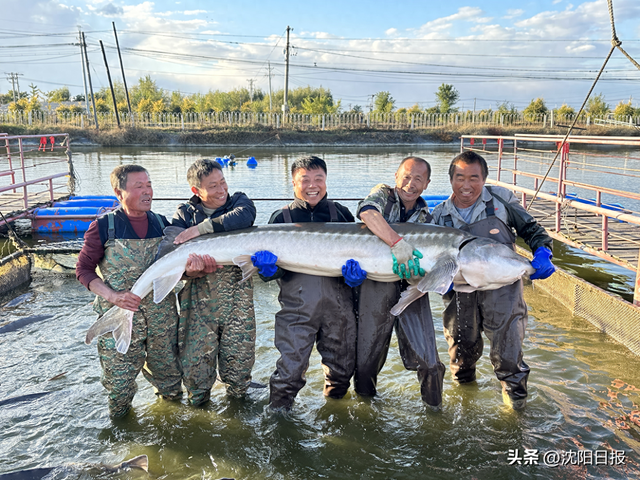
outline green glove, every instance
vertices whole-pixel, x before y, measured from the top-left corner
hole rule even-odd
[[[425,271],[420,266],[419,259],[423,258],[422,254],[402,238],[391,247],[391,252],[393,260],[393,272],[403,279],[409,280],[412,276],[425,276]]]

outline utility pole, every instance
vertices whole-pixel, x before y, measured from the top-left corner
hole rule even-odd
[[[285,55],[285,74],[284,95],[284,99],[282,108],[283,114],[287,114],[289,109],[288,106],[288,83],[289,67],[290,45],[290,30],[293,30],[287,25],[287,37]]]
[[[16,98],[15,83],[14,74],[12,73],[7,73],[8,77],[7,78],[8,81],[12,83],[12,90],[14,104],[16,102]]]
[[[248,79],[247,82],[249,83],[250,89],[250,101],[252,104],[253,100],[253,86],[254,80],[252,79]]]
[[[123,64],[117,35],[116,30],[115,22],[112,22],[115,40],[119,58],[125,92],[128,108],[129,114],[133,124],[133,115],[128,92]]]
[[[12,83],[12,90],[14,102],[15,102],[20,99],[19,76],[24,75],[18,73],[11,72],[5,74],[8,75],[7,80]],[[16,85],[17,87],[17,96],[16,93]]]
[[[106,70],[112,96],[116,120],[118,128],[120,128],[120,123],[118,111],[116,98],[111,78],[108,64],[105,51],[102,40],[99,41],[101,48],[102,52]]]
[[[272,109],[272,97],[271,78],[271,72],[270,61],[268,61],[268,75],[269,95],[269,110],[271,113]]]
[[[98,131],[99,127],[95,102],[95,99],[92,86],[87,50],[85,36],[82,31],[82,45],[84,49],[84,54],[86,66],[87,74],[88,81],[91,95],[91,99],[93,108],[94,118],[96,129]]]
[[[81,57],[82,70],[83,74],[83,82],[85,101],[85,109],[88,115],[89,111],[88,98],[87,85],[86,78],[85,65],[83,57],[83,48],[82,44],[81,31],[79,26],[79,33],[78,37],[79,41]]]

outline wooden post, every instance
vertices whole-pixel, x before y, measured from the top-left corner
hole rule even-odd
[[[101,48],[102,52],[106,69],[108,80],[110,87],[114,108],[116,120],[118,128],[120,128],[120,123],[115,94],[112,81],[110,75],[109,67],[108,64],[105,51],[102,40],[99,41]]]
[[[85,61],[87,68],[87,77],[89,85],[91,95],[91,99],[93,108],[94,118],[96,130],[100,129],[99,128],[96,107],[95,102],[95,98],[93,92],[92,84],[89,65],[88,57],[85,38],[84,32],[82,32],[82,43],[84,50]]]

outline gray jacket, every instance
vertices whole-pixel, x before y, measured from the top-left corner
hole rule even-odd
[[[492,198],[496,216],[515,231],[527,244],[534,253],[541,246],[545,246],[552,250],[553,241],[546,231],[522,206],[513,192],[503,187],[485,185],[479,202],[477,202],[473,210],[470,225],[486,218],[486,205]],[[462,218],[454,205],[451,197],[436,207],[432,213],[436,224],[445,226],[445,217],[449,215],[455,228],[460,228],[468,224]]]

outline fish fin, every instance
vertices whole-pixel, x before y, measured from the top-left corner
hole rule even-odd
[[[146,472],[148,472],[148,455],[139,455],[129,460],[121,463],[122,467],[127,468],[136,468],[144,470]]]
[[[251,260],[251,255],[240,255],[232,259],[235,265],[241,268],[243,275],[241,282],[244,282],[250,278],[254,274],[258,271],[258,268],[254,266]]]
[[[124,314],[127,322],[122,322],[112,333],[116,345],[116,349],[119,353],[124,354],[127,352],[130,345],[132,333],[132,320],[134,312],[129,310],[124,310]]]
[[[164,275],[153,280],[153,288],[154,302],[157,304],[161,302],[174,288],[181,279],[185,270],[179,269],[178,271],[174,270],[169,272]]]
[[[425,292],[420,291],[418,287],[414,285],[410,285],[405,291],[403,291],[397,304],[392,307],[390,311],[391,315],[397,316],[401,314],[410,304],[425,294]]]
[[[459,269],[459,265],[453,257],[445,257],[437,262],[435,266],[421,279],[417,285],[417,287],[422,293],[431,292],[442,294],[447,292],[453,280]]]
[[[477,290],[476,288],[470,285],[465,283],[466,284],[454,284],[454,291],[464,293],[469,293],[473,292]]]
[[[88,330],[85,339],[87,345],[91,343],[94,338],[112,332],[115,340],[118,352],[122,353],[126,353],[130,344],[132,324],[132,320],[134,312],[114,306],[102,316],[98,318]]]
[[[163,238],[158,247],[155,260],[157,260],[174,250],[179,246],[173,243],[175,239],[181,232],[185,230],[184,228],[175,226],[167,226],[163,232]]]

